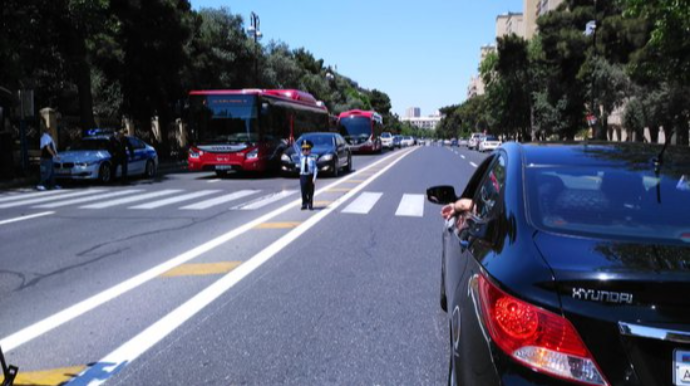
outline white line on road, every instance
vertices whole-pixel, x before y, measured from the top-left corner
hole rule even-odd
[[[466,159],[465,155],[461,155],[462,160],[463,159]]]
[[[188,210],[201,210],[210,208],[214,206],[222,204],[242,198],[260,192],[259,190],[242,190],[237,192],[207,200],[194,204],[182,207],[179,209]]]
[[[285,235],[220,279],[131,339],[74,378],[68,385],[75,386],[87,385],[94,386],[103,384],[112,376],[121,371],[133,361],[207,306],[290,244],[332,212],[340,205],[362,189],[416,149],[414,148],[401,156],[349,192],[338,199],[325,209],[314,215],[299,226]]]
[[[476,163],[472,162],[469,162],[471,163],[469,164],[475,168],[479,167],[478,166]]]
[[[144,190],[140,190],[135,189],[131,190],[125,190],[108,193],[101,194],[93,196],[73,199],[71,200],[63,201],[35,206],[35,208],[55,208],[70,205],[77,204],[105,199],[124,195],[131,194],[143,191]]]
[[[14,333],[0,340],[0,345],[6,353],[10,351],[116,298],[156,278],[162,274],[201,255],[214,249],[268,221],[301,204],[301,199],[298,199],[243,225],[177,256],[127,280],[111,287],[76,304],[43,319]],[[359,175],[385,162],[390,158],[399,156],[401,152],[396,152],[377,161],[351,174],[351,178]],[[315,196],[342,183],[342,180],[338,180],[316,191]]]
[[[31,199],[27,200],[13,202],[0,205],[0,208],[7,208],[25,205],[29,205],[46,202],[59,200],[69,198],[83,196],[96,193],[104,191],[101,189],[92,189],[90,190],[80,191],[63,194],[55,196],[51,196]]]
[[[0,225],[3,225],[11,223],[17,222],[34,218],[41,217],[54,214],[55,212],[49,211],[51,212],[43,212],[19,217],[0,221]]]
[[[424,209],[424,201],[425,197],[421,194],[404,194],[402,198],[395,214],[397,216],[423,217]]]
[[[15,201],[21,199],[27,199],[31,198],[48,196],[58,194],[63,194],[69,192],[69,190],[50,190],[52,191],[35,192],[33,193],[9,195],[0,197],[0,202]]]
[[[216,183],[222,180],[220,179],[210,179],[212,180],[208,180],[207,183]]]
[[[124,204],[128,204],[134,202],[143,201],[149,199],[181,192],[181,190],[177,189],[166,189],[168,190],[163,190],[145,194],[113,200],[95,204],[88,205],[79,207],[85,209],[102,209]]]
[[[364,192],[344,209],[343,208],[342,213],[368,214],[369,212],[381,197],[383,193],[373,192]]]
[[[152,203],[143,204],[136,206],[130,207],[130,209],[153,209],[168,205],[201,197],[216,193],[221,192],[221,190],[203,190],[179,196],[152,202]]]
[[[258,198],[255,200],[239,205],[232,207],[231,210],[252,210],[260,208],[280,200],[296,193],[296,190],[286,190],[279,192]]]

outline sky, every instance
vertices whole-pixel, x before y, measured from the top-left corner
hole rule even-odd
[[[495,16],[508,12],[522,12],[522,0],[252,0],[223,1],[219,0],[190,0],[194,9],[227,7],[232,14],[240,14],[248,27],[250,12],[258,14],[264,44],[272,40],[286,42],[292,49],[304,47],[327,65],[336,66],[338,73],[353,79],[363,88],[381,90],[390,96],[394,113],[404,117],[407,107],[420,107],[423,116],[431,114],[442,107],[460,103],[466,99],[466,92],[470,77],[476,74],[482,45],[495,43]]]

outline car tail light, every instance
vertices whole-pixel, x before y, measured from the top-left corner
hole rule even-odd
[[[483,276],[479,274],[479,294],[484,324],[495,344],[508,355],[519,362],[537,371],[560,378],[588,385],[608,385],[594,359],[577,332],[570,322],[563,317],[515,298],[502,291]]]

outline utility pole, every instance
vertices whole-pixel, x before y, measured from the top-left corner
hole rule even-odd
[[[248,29],[248,33],[253,36],[255,45],[255,51],[254,74],[254,87],[258,87],[258,62],[259,48],[258,41],[262,36],[260,29],[260,18],[256,13],[252,12],[250,16],[250,26]]]

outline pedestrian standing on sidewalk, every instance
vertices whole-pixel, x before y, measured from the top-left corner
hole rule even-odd
[[[44,127],[42,135],[40,139],[40,148],[41,152],[40,163],[40,182],[36,189],[41,191],[53,189],[60,189],[60,186],[55,184],[54,164],[54,160],[60,160],[55,143],[50,134],[48,127]]]
[[[304,140],[301,144],[300,167],[299,169],[300,173],[300,183],[302,198],[302,210],[308,209],[313,210],[313,197],[315,184],[318,172],[315,158],[311,154],[311,150],[313,146],[312,142],[308,140]]]

